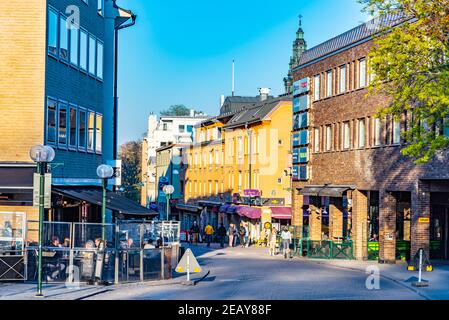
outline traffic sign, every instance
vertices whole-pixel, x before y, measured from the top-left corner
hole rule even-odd
[[[187,249],[185,253],[178,264],[175,270],[178,273],[183,273],[187,272],[188,274],[193,273],[197,273],[201,272],[202,269],[199,264],[192,252],[191,249]]]

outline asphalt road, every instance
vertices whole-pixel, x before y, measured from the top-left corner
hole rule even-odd
[[[365,287],[368,275],[360,271],[344,269],[300,259],[284,260],[281,256],[273,257],[268,256],[266,248],[231,248],[208,251],[202,248],[197,248],[193,250],[197,255],[204,272],[210,270],[210,275],[194,287],[177,284],[173,285],[151,286],[144,284],[140,284],[116,289],[110,292],[94,296],[89,299],[98,300],[104,299],[121,300],[279,300],[354,300],[401,300],[406,299],[414,300],[423,299],[420,295],[400,284],[388,279],[380,278],[380,290],[369,290]]]

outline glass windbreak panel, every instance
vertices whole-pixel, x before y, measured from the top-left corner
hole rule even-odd
[[[52,10],[50,8],[48,11],[48,35],[47,39],[48,43],[48,52],[54,55],[58,55],[58,14]]]
[[[135,223],[119,223],[119,247],[122,249],[141,249],[141,240],[142,232],[143,228],[142,228],[141,224]]]
[[[74,223],[74,240],[73,244],[74,248],[94,249],[98,249],[101,241],[104,240],[107,248],[115,248],[115,224],[104,224],[106,225],[91,223]]]
[[[26,230],[25,213],[8,213],[4,212],[0,214],[0,256],[7,251],[19,251],[23,250],[25,242],[26,235],[25,234]]]
[[[43,227],[43,234],[42,232],[43,240],[43,246],[51,248],[51,247],[62,248],[64,247],[69,248],[71,239],[70,240],[71,234],[71,223],[55,222],[44,222]]]
[[[59,108],[58,135],[58,144],[61,145],[67,145],[67,105],[63,104],[59,104]]]
[[[87,66],[88,46],[88,37],[86,32],[82,30],[80,32],[80,65],[81,69],[86,70],[87,70]]]
[[[69,119],[70,126],[69,145],[69,146],[74,147],[76,147],[77,131],[77,111],[75,107],[71,107],[70,110],[70,121]]]
[[[86,146],[86,111],[82,110],[79,110],[79,129],[78,144],[80,148],[85,148]]]
[[[64,17],[60,17],[60,43],[59,54],[60,58],[64,60],[68,60],[68,48],[69,28],[67,28],[67,19]]]
[[[87,146],[89,150],[93,150],[94,148],[94,129],[95,115],[93,112],[89,112],[88,115],[88,129]]]
[[[95,75],[96,67],[96,41],[94,37],[90,36],[89,37],[89,68],[88,70],[91,75]]]
[[[56,129],[57,109],[57,103],[56,101],[52,99],[48,99],[47,102],[47,142],[52,143],[56,143]]]
[[[101,42],[97,42],[97,76],[99,79],[103,79],[103,45]]]
[[[73,65],[78,66],[79,46],[79,27],[75,25],[72,24],[70,30],[70,61]]]

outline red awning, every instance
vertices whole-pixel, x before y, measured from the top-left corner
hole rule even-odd
[[[243,206],[238,206],[236,211],[240,216],[244,216],[250,219],[259,219],[261,216],[261,209],[259,208]]]
[[[291,207],[271,207],[272,215],[271,213],[272,219],[288,220],[292,219],[292,211]]]

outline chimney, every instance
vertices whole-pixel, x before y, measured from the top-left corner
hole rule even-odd
[[[269,88],[259,88],[260,97],[260,101],[264,101],[267,100],[271,89]]]
[[[221,95],[220,98],[220,109],[223,105],[225,100],[225,96],[223,95]]]
[[[190,117],[195,117],[195,111],[196,110],[192,109],[190,111]]]

